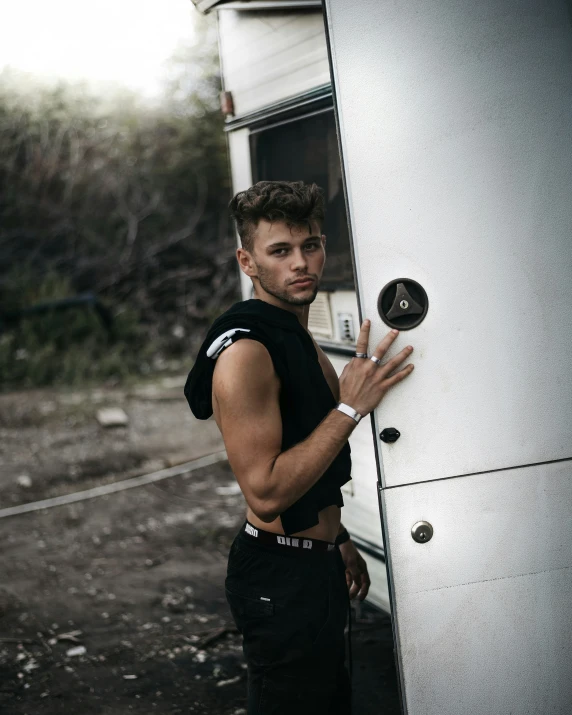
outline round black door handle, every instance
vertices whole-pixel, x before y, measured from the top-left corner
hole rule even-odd
[[[424,319],[428,310],[428,298],[426,292],[418,282],[407,278],[398,278],[385,285],[379,294],[377,306],[380,317],[388,326],[402,330],[409,330],[420,324]]]

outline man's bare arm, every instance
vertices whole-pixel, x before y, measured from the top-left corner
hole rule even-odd
[[[220,427],[230,464],[249,506],[260,519],[268,523],[293,504],[316,483],[333,461],[348,439],[356,424],[353,419],[333,409],[307,438],[290,449],[281,452],[282,426],[279,402],[280,384],[267,349],[257,341],[242,339],[224,350],[217,360],[213,380],[213,390],[218,409]]]

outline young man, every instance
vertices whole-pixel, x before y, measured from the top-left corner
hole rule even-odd
[[[234,619],[243,637],[243,649],[248,668],[248,715],[345,715],[351,712],[351,685],[345,665],[344,631],[350,598],[365,599],[370,583],[367,566],[341,524],[342,485],[350,480],[351,460],[348,439],[359,420],[377,406],[389,388],[404,379],[414,369],[411,364],[388,377],[412,352],[411,345],[381,366],[381,359],[396,338],[397,331],[388,333],[368,358],[369,321],[364,321],[357,342],[356,355],[339,376],[308,330],[308,311],[318,292],[326,255],[326,236],[321,234],[324,217],[322,193],[314,183],[265,181],[237,194],[229,205],[243,246],[236,253],[240,269],[251,278],[255,290],[253,299],[236,303],[212,324],[184,389],[194,415],[205,420],[213,413],[224,440],[229,461],[247,503],[246,518],[231,546],[224,590]]]

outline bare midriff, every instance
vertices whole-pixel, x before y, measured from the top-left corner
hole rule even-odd
[[[311,538],[334,542],[339,529],[341,518],[341,508],[335,505],[331,505],[318,512],[319,523],[305,530],[290,535]],[[280,517],[277,517],[274,521],[267,523],[257,518],[250,508],[251,507],[247,507],[246,519],[254,526],[268,532],[279,534],[284,534]]]

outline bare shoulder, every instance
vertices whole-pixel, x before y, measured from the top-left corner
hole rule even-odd
[[[217,358],[213,379],[213,412],[224,442],[230,466],[251,509],[261,519],[274,518],[274,507],[268,496],[269,477],[273,465],[281,451],[282,435],[282,425],[279,399],[280,383],[269,352],[263,344],[251,339],[243,338],[225,349]]]
[[[243,338],[232,344],[221,353],[216,361],[213,379],[213,396],[218,402],[240,398],[246,395],[249,403],[257,402],[257,396],[269,390],[273,391],[278,388],[280,383],[273,364],[272,359],[266,347],[259,341]]]

